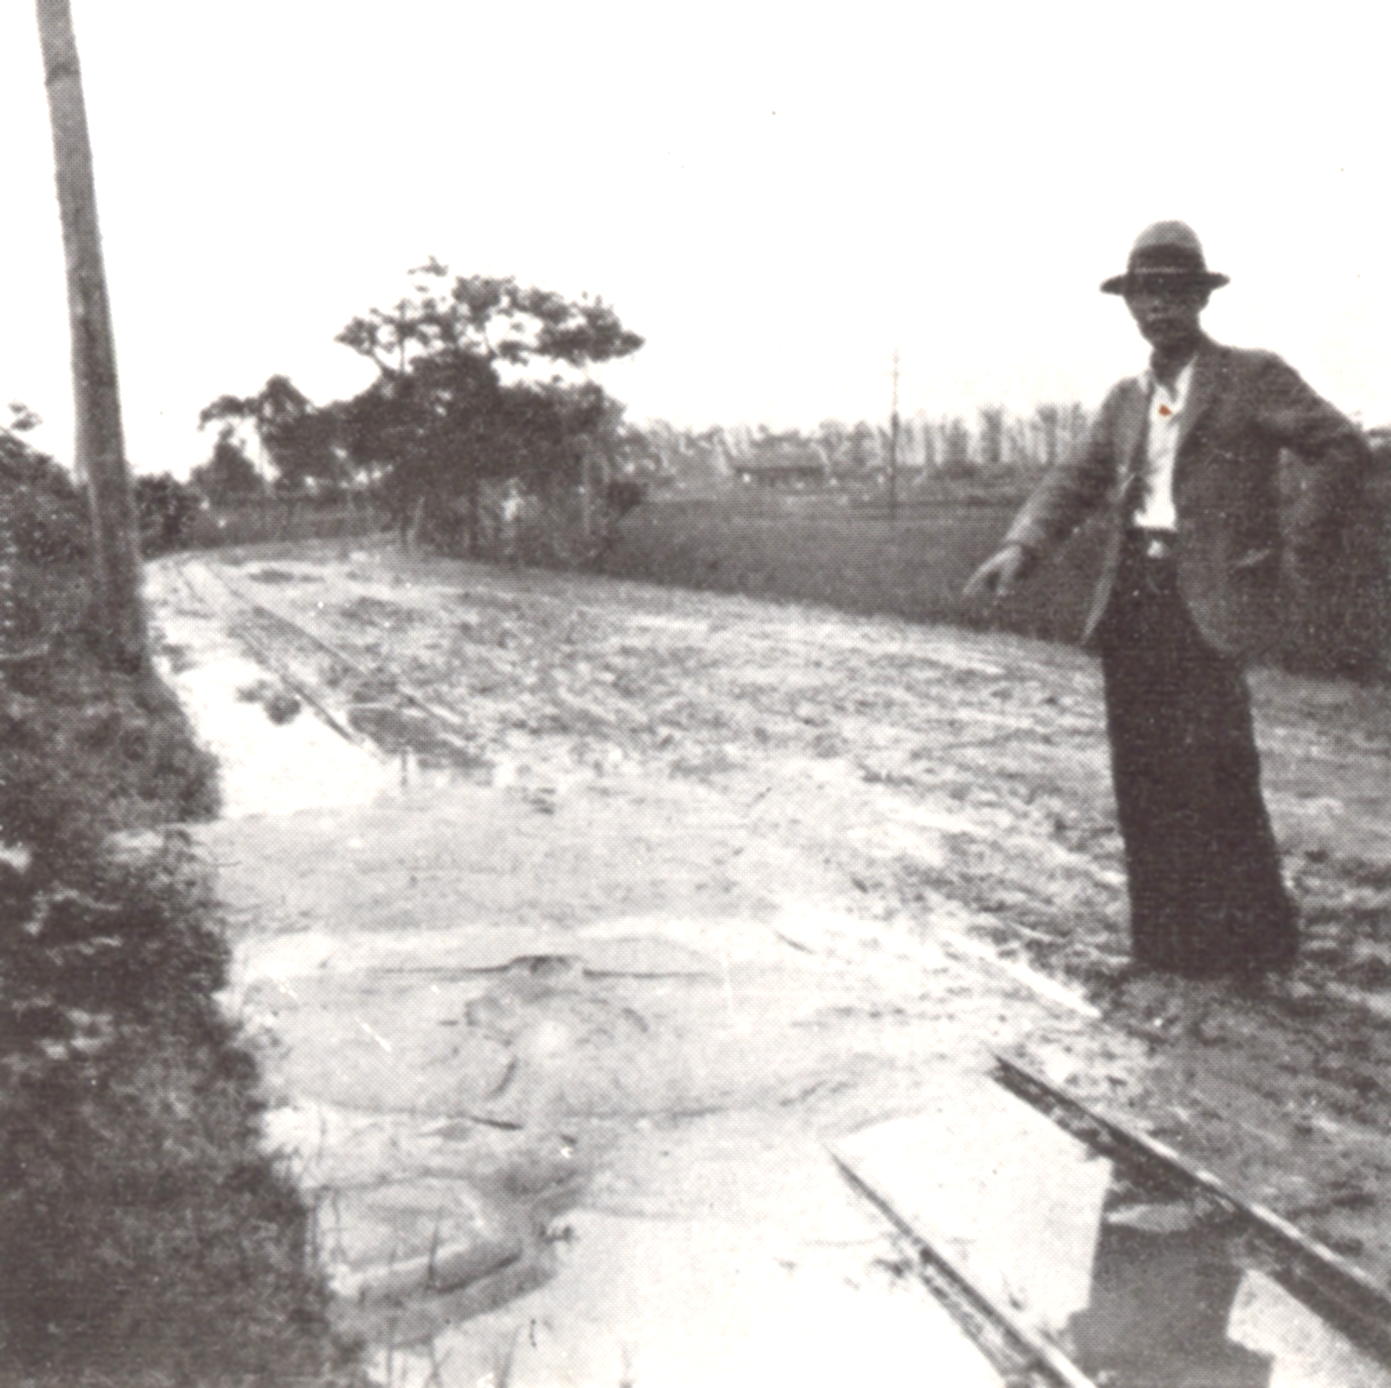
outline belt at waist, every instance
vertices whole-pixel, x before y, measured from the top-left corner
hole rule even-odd
[[[1171,561],[1175,557],[1177,536],[1175,531],[1169,530],[1131,528],[1126,531],[1126,543],[1141,557],[1148,560],[1163,561]]]

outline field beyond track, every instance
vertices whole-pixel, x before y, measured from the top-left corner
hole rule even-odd
[[[602,564],[608,574],[719,591],[820,603],[850,613],[878,614],[1002,631],[1072,643],[1079,638],[1100,560],[1100,527],[1088,526],[1015,597],[996,605],[970,604],[961,592],[972,571],[995,548],[1028,491],[1032,479],[1007,477],[995,485],[961,484],[903,504],[892,519],[885,505],[833,492],[782,493],[752,488],[701,497],[656,497],[624,518]],[[1391,509],[1391,491],[1381,477],[1370,502],[1351,523],[1331,582],[1314,611],[1291,608],[1280,664],[1331,674],[1391,673],[1391,628],[1385,517]]]

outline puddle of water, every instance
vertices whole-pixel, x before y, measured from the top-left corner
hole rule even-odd
[[[286,722],[273,722],[260,702],[240,698],[238,692],[268,678],[263,667],[238,654],[220,653],[201,657],[198,663],[180,671],[165,671],[193,725],[198,739],[219,759],[224,817],[290,813],[304,809],[367,803],[400,781],[400,767],[344,739],[306,707]]]
[[[161,673],[177,694],[200,740],[219,760],[224,818],[285,814],[303,810],[367,804],[388,793],[494,779],[485,767],[462,767],[406,749],[393,754],[346,738],[286,689],[279,677],[231,644],[219,630],[200,617],[180,618],[166,610],[162,617],[178,639],[165,641]],[[248,697],[249,691],[260,691],[260,697]]]
[[[1064,1347],[1081,1369],[1113,1388],[1391,1388],[1391,1373],[1249,1260],[1229,1224],[1217,1222],[1171,1191],[1142,1187],[1034,1110],[988,1083],[949,1096],[930,1113],[869,1128],[838,1145],[846,1160],[929,1240],[1034,1332]]]

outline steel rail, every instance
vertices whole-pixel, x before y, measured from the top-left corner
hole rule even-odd
[[[1044,1114],[1092,1150],[1174,1188],[1193,1193],[1200,1202],[1234,1222],[1235,1229],[1264,1256],[1270,1274],[1296,1296],[1312,1306],[1360,1347],[1391,1367],[1391,1294],[1370,1276],[1263,1205],[1232,1192],[1218,1177],[1184,1158],[1167,1145],[1080,1101],[1019,1060],[996,1053],[994,1076],[997,1082]]]
[[[830,1158],[851,1189],[872,1206],[908,1244],[917,1258],[916,1274],[1002,1377],[1007,1388],[1099,1388],[1095,1381],[1079,1369],[1064,1353],[1023,1326],[1018,1319],[978,1285],[840,1154],[828,1147]]]
[[[374,752],[380,752],[375,743],[355,731],[346,718],[340,718],[308,683],[293,672],[268,646],[242,629],[236,637],[245,644],[262,664],[266,666],[297,695],[312,707],[329,727],[346,741]],[[183,566],[179,564],[177,568],[180,578],[195,602],[207,606]]]
[[[379,678],[382,672],[369,670],[324,637],[297,619],[291,618],[245,591],[243,587],[201,559],[202,567],[239,600],[255,610],[290,628],[364,678]],[[467,726],[459,715],[435,703],[394,675],[387,675],[393,686],[402,697],[436,720],[460,732],[468,732]]]
[[[467,726],[459,716],[433,702],[390,673],[370,670],[327,639],[310,628],[250,595],[239,585],[203,560],[199,560],[200,567],[221,585],[234,600],[259,613],[323,651],[364,680],[386,679],[400,697],[425,713],[436,724],[435,733],[439,738],[460,752],[471,755],[476,751],[459,732],[467,733]],[[320,701],[305,691],[270,658],[262,654],[267,648],[243,629],[239,637],[318,709],[334,729],[356,742],[362,735],[345,732],[338,720],[324,710]],[[193,587],[181,564],[179,573],[188,587]]]

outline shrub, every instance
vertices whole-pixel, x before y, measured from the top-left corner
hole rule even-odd
[[[184,547],[188,541],[192,525],[202,506],[202,498],[196,490],[167,473],[154,476],[141,476],[135,480],[134,497],[142,554],[156,555]]]
[[[83,498],[67,472],[47,456],[37,452],[8,431],[0,430],[0,505],[4,505],[20,559],[28,564],[49,565],[68,563],[84,555],[87,547],[87,518]]]
[[[647,487],[645,483],[637,479],[621,478],[609,481],[604,488],[604,502],[607,510],[615,520],[620,519],[639,506],[647,497]]]

